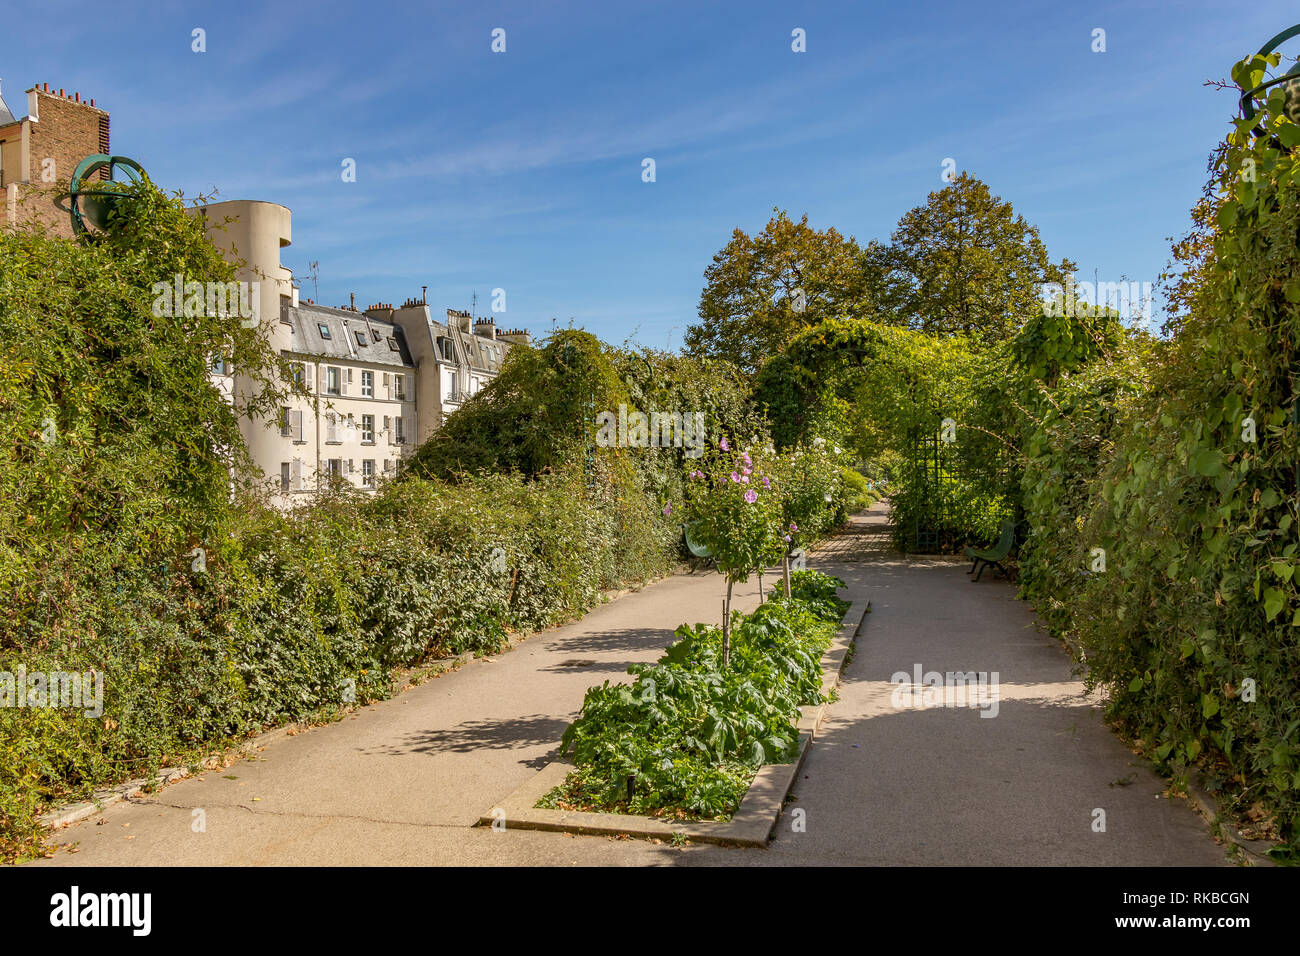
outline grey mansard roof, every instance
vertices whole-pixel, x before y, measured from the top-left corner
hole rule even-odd
[[[317,357],[409,368],[415,367],[400,327],[393,323],[372,318],[363,312],[332,308],[303,302],[297,307],[282,308],[282,319],[292,326],[292,352]],[[320,325],[327,327],[329,338],[322,337]],[[356,333],[362,333],[365,344],[360,344]]]

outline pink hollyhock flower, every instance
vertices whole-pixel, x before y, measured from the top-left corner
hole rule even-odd
[[[722,451],[729,451],[729,446],[724,436],[719,440],[719,446]]]
[[[741,483],[749,483],[749,478],[748,474],[743,474],[740,479]]]
[[[758,496],[756,492],[751,489],[745,492],[744,497],[745,501],[752,504],[757,500]]]
[[[740,477],[737,473],[733,471],[730,476],[730,480],[734,483],[740,483]]]

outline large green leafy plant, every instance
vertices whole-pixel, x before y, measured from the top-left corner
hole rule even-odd
[[[730,665],[723,662],[722,629],[710,625],[683,626],[675,633],[678,639],[656,663],[631,666],[632,684],[606,684],[589,689],[580,716],[564,733],[561,752],[572,750],[577,768],[562,785],[546,797],[543,805],[640,813],[727,817],[736,810],[759,766],[789,760],[797,753],[800,706],[822,702],[820,660],[848,606],[835,595],[843,581],[810,570],[794,574],[791,599],[776,593],[749,617],[738,616]]]

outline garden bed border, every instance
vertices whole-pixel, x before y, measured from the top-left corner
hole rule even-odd
[[[535,807],[540,799],[561,783],[575,765],[569,757],[558,757],[481,817],[476,826],[669,840],[685,838],[693,842],[740,847],[765,847],[779,820],[787,796],[798,777],[808,751],[829,706],[829,701],[818,705],[801,707],[798,754],[791,763],[767,764],[760,768],[731,821],[684,821],[637,815],[548,809]],[[838,683],[848,650],[860,634],[872,604],[868,600],[855,626],[845,622],[822,657],[822,693],[828,698]]]

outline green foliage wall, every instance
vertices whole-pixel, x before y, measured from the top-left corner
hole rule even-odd
[[[1031,438],[1026,503],[1035,524],[1025,585],[1047,617],[1086,657],[1088,681],[1109,691],[1109,715],[1156,760],[1174,772],[1198,766],[1228,800],[1257,820],[1259,834],[1294,842],[1300,830],[1300,586],[1296,578],[1300,435],[1295,413],[1300,377],[1300,191],[1300,129],[1271,102],[1265,137],[1252,137],[1241,121],[1218,154],[1209,196],[1193,211],[1194,229],[1174,250],[1184,269],[1171,288],[1173,340],[1145,360],[1145,375],[1123,360],[1055,390],[1055,408]],[[1250,87],[1268,65],[1258,57],[1235,68],[1233,77]]]

